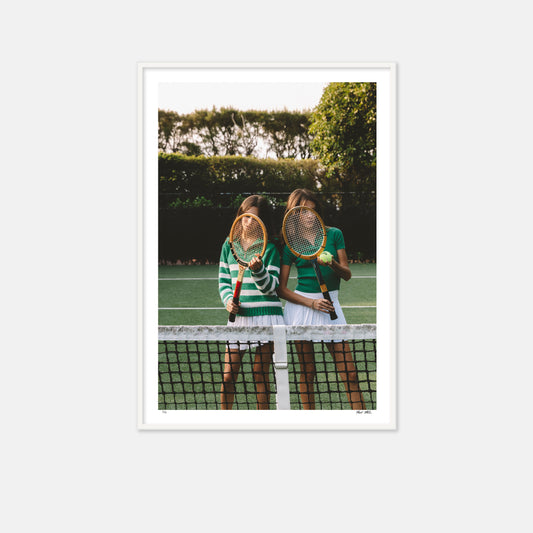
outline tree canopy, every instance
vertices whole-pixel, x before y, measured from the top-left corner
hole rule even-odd
[[[359,201],[371,202],[375,194],[376,140],[376,83],[366,83],[342,82],[329,84],[325,89],[319,103],[312,113],[309,131],[312,139],[310,145],[313,153],[327,169],[324,186],[330,190],[353,191],[360,193]]]
[[[168,153],[181,153],[185,155],[265,157],[296,159],[306,159],[311,157],[309,131],[310,111],[260,111],[252,110],[244,111],[230,108],[196,110],[192,113],[181,115],[173,111],[159,110],[159,150]]]

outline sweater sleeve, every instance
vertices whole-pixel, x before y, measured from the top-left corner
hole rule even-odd
[[[262,268],[256,272],[251,271],[252,277],[258,290],[267,295],[275,295],[279,284],[280,262],[280,256],[275,246],[270,243],[267,247],[266,251],[264,255]]]
[[[229,247],[229,243],[227,239],[222,248],[219,263],[219,292],[222,302],[225,306],[230,298],[232,298],[233,294],[231,275],[228,259]]]

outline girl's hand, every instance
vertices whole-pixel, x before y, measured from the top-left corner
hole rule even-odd
[[[234,303],[233,298],[232,298],[227,302],[226,307],[227,311],[232,314],[238,314],[240,307],[240,305]]]
[[[329,300],[325,299],[312,299],[311,302],[311,307],[313,310],[320,311],[325,313],[329,313],[335,310],[333,305]]]
[[[328,263],[320,259],[320,257],[319,255],[316,259],[316,260],[319,265],[333,267],[333,265],[335,262],[335,260],[333,259]]]
[[[258,253],[254,258],[250,261],[249,266],[252,271],[257,272],[261,269],[263,264],[261,258]]]

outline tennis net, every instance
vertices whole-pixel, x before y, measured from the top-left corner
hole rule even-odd
[[[254,409],[339,409],[376,410],[376,325],[363,325],[244,327],[210,326],[160,326],[158,334],[159,354],[159,410]],[[231,356],[225,364],[226,350]]]

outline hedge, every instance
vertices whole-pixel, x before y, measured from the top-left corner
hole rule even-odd
[[[244,198],[251,194],[263,194],[271,200],[276,228],[280,228],[287,196],[295,189],[304,187],[316,191],[323,169],[317,160],[261,159],[240,156],[208,157],[197,157],[175,154],[159,153],[159,261],[173,263],[180,261],[217,262],[222,244],[227,236],[238,207]],[[341,228],[344,234],[348,256],[352,260],[374,260],[376,253],[376,225],[375,206],[370,202],[357,204],[353,199],[360,196],[353,192],[335,193],[319,193],[323,203],[325,224]]]
[[[169,206],[172,202],[203,197],[212,201],[214,205],[224,205],[224,195],[233,194],[250,194],[256,191],[267,192],[290,192],[297,188],[316,189],[318,179],[322,170],[318,161],[310,159],[302,160],[285,159],[281,160],[234,156],[214,157],[195,157],[173,154],[159,153],[159,195],[160,207]]]

